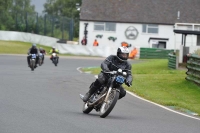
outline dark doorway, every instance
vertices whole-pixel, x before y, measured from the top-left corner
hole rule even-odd
[[[166,49],[166,42],[159,41],[158,46],[158,48]]]

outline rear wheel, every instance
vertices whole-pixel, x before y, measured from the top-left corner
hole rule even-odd
[[[103,118],[105,118],[108,114],[109,116],[109,114],[112,110],[117,102],[117,101],[119,97],[119,92],[116,90],[112,90],[109,95],[107,102],[108,103],[104,102],[103,103],[100,109],[100,117]]]
[[[43,65],[42,64],[42,60],[43,59],[39,58],[39,66]]]

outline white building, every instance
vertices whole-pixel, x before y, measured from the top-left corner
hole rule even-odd
[[[111,45],[120,46],[122,42],[126,42],[136,47],[144,47],[151,48],[153,47],[171,49],[180,49],[180,47],[183,43],[182,34],[174,34],[175,27],[175,23],[188,23],[190,24],[176,26],[176,28],[180,28],[186,30],[191,30],[194,23],[200,23],[200,0],[82,0],[82,3],[80,15],[80,19],[79,44],[81,44],[81,40],[84,38],[85,24],[88,23],[86,30],[87,32],[87,46],[92,46],[95,39],[97,39],[99,43],[99,46]],[[197,35],[187,34],[186,46],[197,46]],[[117,40],[108,39],[110,36]],[[196,30],[200,30],[200,28],[195,28]]]

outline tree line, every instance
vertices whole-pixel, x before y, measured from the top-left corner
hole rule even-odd
[[[76,7],[76,3],[79,3],[81,6],[81,0],[46,0],[46,2],[44,5],[44,10],[42,14],[38,14],[35,10],[35,6],[31,4],[31,0],[0,0],[0,30],[13,31],[34,32],[34,33],[39,34],[61,38],[67,39],[72,37],[78,37],[79,33],[79,11],[77,11]],[[72,34],[74,35],[69,35]]]

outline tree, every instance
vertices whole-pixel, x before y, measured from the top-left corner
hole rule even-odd
[[[75,34],[74,32],[75,37],[78,37],[79,33],[78,34],[79,28],[79,11],[77,11],[76,7],[76,3],[77,3],[81,4],[81,0],[47,0],[45,4],[44,5],[44,10],[43,12],[51,15],[60,16],[64,16],[70,18],[72,18],[74,21],[74,28]]]
[[[12,4],[12,0],[0,0],[0,19],[1,17],[0,22],[0,30],[6,30],[9,25],[12,24],[12,19],[9,13],[9,10]]]

